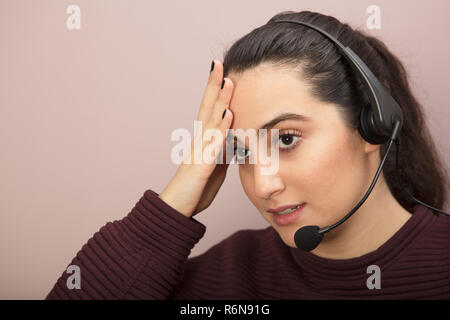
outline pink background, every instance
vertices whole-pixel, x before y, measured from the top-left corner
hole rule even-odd
[[[240,37],[264,23],[276,13],[286,10],[310,10],[332,15],[366,31],[367,7],[376,3],[381,9],[381,30],[370,30],[371,34],[378,35],[405,64],[409,72],[413,89],[426,110],[428,124],[446,163],[450,165],[450,148],[448,143],[450,110],[448,106],[450,63],[450,45],[448,39],[450,4],[447,0],[436,1],[298,1],[208,1],[52,0],[0,0],[0,299],[43,299],[80,248],[105,222],[123,218],[148,188],[161,192],[177,168],[170,160],[170,150],[176,144],[169,139],[175,128],[187,128],[191,133],[213,58],[222,59],[224,50]],[[231,166],[226,180],[213,205],[195,217],[207,226],[206,234],[192,251],[191,256],[198,255],[239,229],[260,229],[268,225],[246,197],[240,184],[236,166]],[[71,3],[81,7],[81,30],[66,29],[66,9]]]

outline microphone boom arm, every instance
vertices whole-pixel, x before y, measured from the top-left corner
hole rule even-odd
[[[356,206],[345,216],[340,220],[334,224],[320,229],[318,232],[321,235],[326,233],[338,226],[344,222],[355,213],[358,209],[365,201],[368,197],[376,183],[384,165],[386,159],[390,151],[392,144],[397,138],[398,133],[400,125],[400,121],[396,119],[393,131],[389,141],[387,149],[385,154],[379,166],[375,176],[368,190],[364,196]]]

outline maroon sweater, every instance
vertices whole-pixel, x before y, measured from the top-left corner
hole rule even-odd
[[[64,272],[45,299],[365,299],[450,299],[450,218],[432,212],[423,206],[417,205],[411,218],[386,242],[377,250],[356,258],[341,260],[326,259],[298,249],[286,246],[272,226],[259,230],[243,230],[236,232],[199,256],[188,258],[191,250],[204,234],[207,227],[193,218],[187,218],[159,198],[157,193],[148,189],[129,214],[121,220],[107,223],[87,241],[70,264],[80,267],[81,289],[69,289],[65,282],[71,274]],[[374,273],[366,269],[371,265],[377,265],[380,269],[380,289],[368,289],[366,282]]]

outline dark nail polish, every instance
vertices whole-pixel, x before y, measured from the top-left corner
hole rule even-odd
[[[214,69],[215,64],[213,60],[211,64],[210,73],[211,73]]]
[[[224,78],[221,85],[221,89],[223,89],[225,81],[225,80]]]
[[[222,118],[223,120],[226,113],[226,109],[225,109],[222,115]]]

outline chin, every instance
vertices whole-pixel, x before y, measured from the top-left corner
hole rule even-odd
[[[274,228],[278,233],[282,241],[288,246],[293,248],[297,248],[294,239],[295,232],[297,231],[299,227],[295,226],[289,226],[289,228],[283,227],[280,229],[276,227],[273,225]]]
[[[281,238],[286,245],[293,248],[297,248],[297,247],[292,236],[292,239],[284,239],[282,236]]]
[[[288,246],[293,248],[297,248],[294,238],[295,232],[300,228],[308,224],[303,223],[295,225],[296,224],[294,224],[286,226],[281,226],[277,225],[269,215],[263,215],[263,216],[267,222],[271,225],[278,234],[282,241]]]

